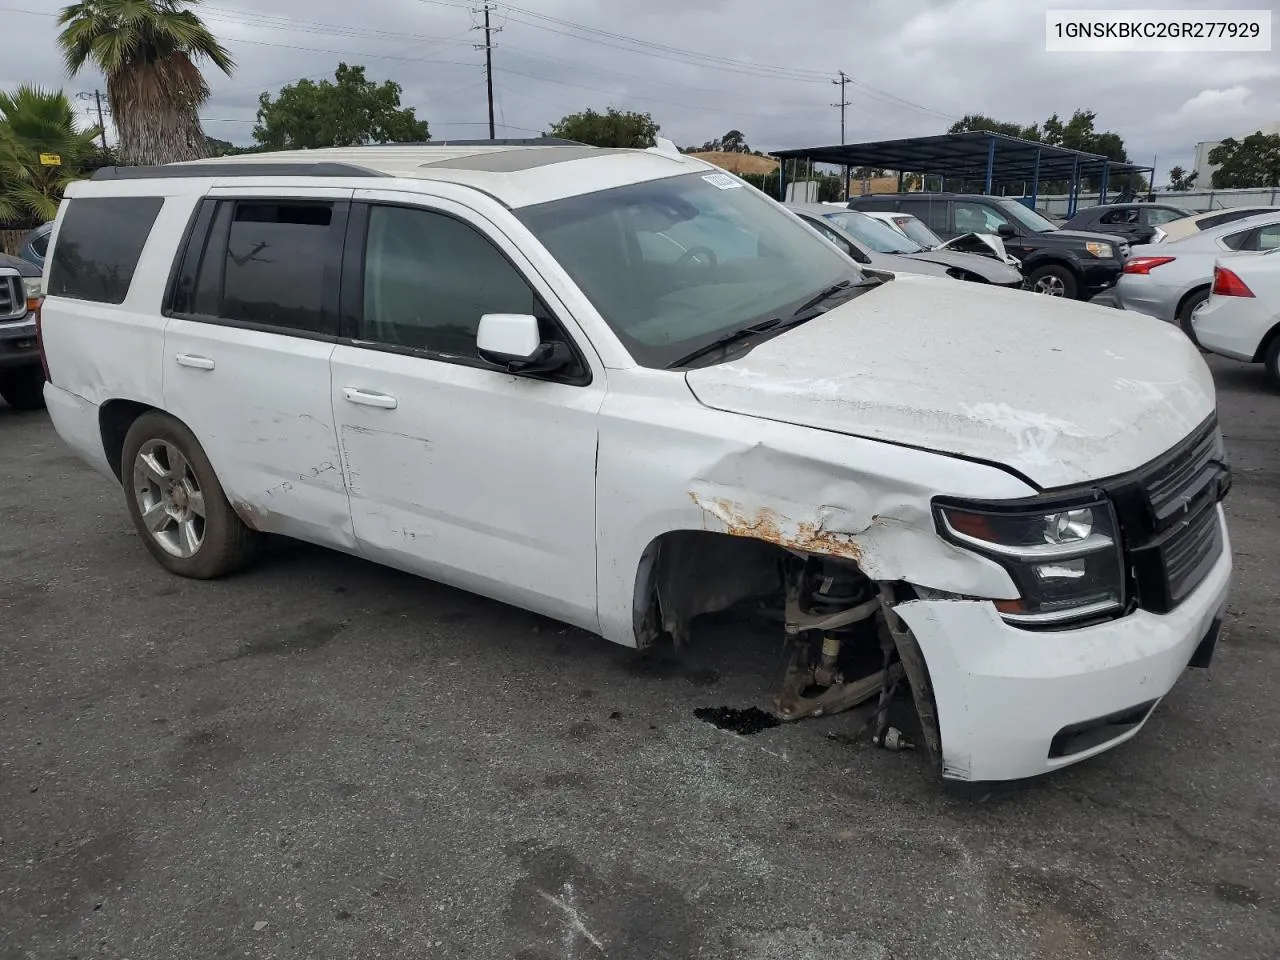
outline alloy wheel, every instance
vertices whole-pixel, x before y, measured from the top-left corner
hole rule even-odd
[[[152,538],[167,552],[178,558],[190,558],[199,550],[204,540],[206,520],[204,496],[197,479],[189,463],[178,448],[167,440],[148,440],[140,447],[133,466],[133,490],[143,523]]]

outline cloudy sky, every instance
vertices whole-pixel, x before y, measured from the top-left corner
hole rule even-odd
[[[678,144],[699,143],[737,127],[757,150],[840,142],[838,90],[830,81],[841,69],[854,80],[847,88],[849,142],[938,133],[967,111],[1025,123],[1087,107],[1097,112],[1099,128],[1120,132],[1135,162],[1158,160],[1160,184],[1171,165],[1192,166],[1195,142],[1239,134],[1280,118],[1280,53],[1046,53],[1044,9],[1117,6],[1095,0],[859,0],[855,3],[761,0],[650,0],[625,7],[621,0],[525,0],[512,4],[491,1],[495,37],[494,68],[499,136],[530,136],[567,112],[612,106],[648,112]],[[234,76],[209,75],[214,95],[203,111],[208,135],[249,144],[258,95],[301,77],[323,78],[341,61],[365,65],[371,78],[396,80],[435,138],[484,137],[487,117],[478,0],[280,0],[255,8],[247,0],[207,0],[198,11],[239,63]],[[57,1],[0,0],[0,87],[26,82],[89,93],[103,80],[89,72],[68,80],[55,46]],[[1160,8],[1279,8],[1280,0],[1160,0]]]

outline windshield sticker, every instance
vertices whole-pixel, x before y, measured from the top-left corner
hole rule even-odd
[[[713,173],[702,177],[703,180],[723,190],[734,189],[740,187],[741,183],[726,174],[720,173]]]

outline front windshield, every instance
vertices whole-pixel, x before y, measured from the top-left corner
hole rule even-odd
[[[855,211],[844,210],[823,215],[830,221],[875,251],[887,254],[908,254],[922,252],[922,245],[882,222]]]
[[[660,369],[724,335],[774,317],[789,318],[797,308],[837,282],[863,280],[857,265],[759,191],[723,174],[692,173],[558,200],[515,211],[518,217],[547,248],[587,296],[639,364]]]
[[[1059,229],[1056,225],[1038,213],[1018,201],[1010,200],[1001,200],[997,202],[1003,211],[1033,232],[1040,233],[1052,232]]]
[[[943,241],[919,219],[913,216],[895,217],[895,222],[906,235],[926,249],[933,249],[941,246]]]

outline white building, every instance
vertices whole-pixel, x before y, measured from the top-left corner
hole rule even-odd
[[[1196,144],[1195,161],[1196,187],[1206,190],[1210,185],[1212,174],[1217,167],[1209,163],[1208,154],[1223,141],[1204,141]],[[1237,135],[1233,138],[1239,141],[1252,134],[1258,132],[1268,135],[1280,134],[1280,120],[1260,126]]]

